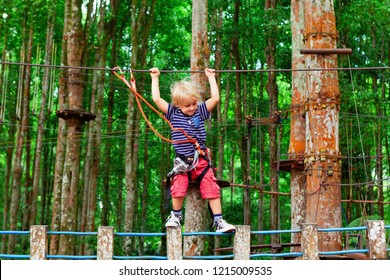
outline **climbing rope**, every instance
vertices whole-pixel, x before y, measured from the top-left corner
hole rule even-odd
[[[365,153],[363,145],[363,141],[359,116],[358,111],[356,97],[352,72],[353,71],[349,71],[350,73],[351,84],[353,96],[355,110],[357,122],[359,137],[361,147],[361,151],[363,156],[364,172],[366,179],[367,183],[368,181],[368,177],[367,164],[365,158]],[[362,217],[368,216],[366,209],[366,203],[364,202],[362,206]],[[366,201],[368,196],[368,192],[365,192],[365,196],[363,193],[362,195],[363,199],[361,200]],[[347,56],[349,66],[351,66],[350,58],[351,57]]]

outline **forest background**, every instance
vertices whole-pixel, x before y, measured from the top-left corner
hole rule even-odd
[[[119,65],[129,79],[129,69],[133,69],[138,92],[151,103],[149,67],[163,69],[160,80],[162,97],[169,100],[171,82],[190,76],[192,28],[192,8],[198,1],[113,0],[109,1],[56,0],[52,1],[2,0],[0,7],[0,46],[1,58],[0,81],[0,192],[1,225],[4,230],[28,230],[30,225],[40,224],[49,225],[51,230],[96,231],[97,226],[110,225],[118,232],[164,232],[164,221],[170,210],[166,205],[165,188],[162,183],[172,166],[173,150],[170,144],[157,137],[146,124],[131,94],[126,87],[110,70]],[[208,126],[208,146],[212,149],[217,178],[231,184],[222,190],[224,215],[232,224],[250,224],[253,229],[269,229],[274,217],[270,212],[270,197],[277,191],[278,208],[277,223],[280,229],[291,229],[290,188],[289,173],[279,170],[280,162],[288,157],[290,126],[289,114],[292,94],[291,50],[292,46],[291,9],[299,1],[239,0],[233,1],[208,1],[208,21],[209,67],[221,70],[217,76],[221,94],[221,102]],[[342,203],[343,225],[357,225],[369,217],[390,221],[389,190],[390,145],[389,134],[390,77],[389,73],[390,47],[390,4],[388,0],[334,0],[339,48],[352,48],[352,55],[339,56],[339,82],[341,95],[339,132],[342,161],[342,199],[351,201]],[[160,254],[164,252],[164,241],[159,238],[146,239],[140,236],[115,246],[128,254]],[[84,254],[96,250],[87,239],[51,236],[50,253],[73,253]],[[28,242],[22,237],[2,235],[1,253],[25,252]],[[146,114],[157,131],[169,138],[169,126],[148,107],[144,106]],[[261,122],[280,111],[278,124]],[[248,126],[248,116],[252,116],[253,122]],[[252,242],[263,242],[263,236]],[[290,237],[282,237],[282,241],[288,242]],[[249,203],[250,212],[243,209]]]

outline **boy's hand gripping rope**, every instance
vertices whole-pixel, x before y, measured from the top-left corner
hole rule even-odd
[[[126,85],[134,95],[139,109],[140,109],[141,113],[147,124],[154,133],[163,140],[170,143],[175,144],[187,143],[190,142],[194,144],[200,156],[204,156],[205,154],[196,140],[188,135],[182,128],[174,128],[167,118],[150,104],[150,103],[137,92],[136,87],[136,82],[130,69],[130,73],[131,77],[130,83],[126,80],[123,73],[118,66],[112,69],[113,73]],[[182,140],[178,141],[169,139],[160,134],[153,126],[148,119],[143,110],[139,98],[144,102],[155,112],[162,118],[167,122],[171,129],[177,131],[181,131],[189,140]],[[117,70],[120,74],[116,73]]]

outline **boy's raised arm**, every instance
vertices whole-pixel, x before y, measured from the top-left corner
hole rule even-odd
[[[210,91],[211,97],[207,100],[206,101],[206,106],[208,111],[210,112],[217,104],[220,100],[219,90],[218,87],[215,76],[215,70],[213,69],[206,68],[205,71],[205,73],[209,80],[210,87]]]
[[[153,100],[156,105],[163,113],[167,113],[169,104],[163,99],[162,99],[160,95],[159,82],[160,70],[159,72],[158,68],[152,68],[150,69],[150,73],[152,80],[152,96]]]

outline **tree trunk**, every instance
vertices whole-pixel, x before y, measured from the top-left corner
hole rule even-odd
[[[62,186],[66,146],[66,124],[64,119],[58,117],[58,130],[55,165],[54,170],[53,193],[52,213],[51,222],[51,231],[59,231],[61,228],[61,215],[62,217],[61,208]],[[67,33],[70,14],[70,0],[65,1],[63,36],[61,51],[61,64],[68,67],[67,52]],[[67,101],[68,97],[66,93],[68,86],[68,72],[67,68],[63,68],[60,73],[59,86],[59,103],[58,107],[60,110],[68,108]],[[49,252],[54,255],[58,254],[59,248],[59,243],[60,235],[53,235],[50,239],[50,248]]]
[[[102,222],[102,226],[109,226],[110,200],[110,179],[111,171],[110,164],[104,164],[103,179],[103,184],[102,213],[101,218]],[[113,128],[114,104],[115,88],[111,86],[108,93],[107,131],[107,135],[111,135]],[[117,67],[119,39],[122,32],[117,36],[112,36],[111,41],[112,41],[111,56],[110,66],[112,68]],[[112,28],[110,31],[111,34],[117,34],[118,27],[117,26],[117,21],[118,7],[119,1],[112,1],[111,5],[112,15],[110,21]],[[107,163],[111,162],[111,157],[112,141],[105,141],[104,146],[105,153],[104,156],[104,162]],[[119,199],[119,204],[121,203],[121,199]]]
[[[44,70],[44,75],[42,83],[41,102],[40,110],[38,120],[38,128],[36,144],[35,155],[33,178],[32,204],[31,211],[31,222],[33,225],[36,224],[37,219],[36,218],[38,207],[37,200],[40,182],[41,176],[41,168],[42,150],[44,134],[44,129],[46,118],[47,99],[49,88],[50,78],[49,74],[51,69],[46,67]],[[56,14],[56,1],[48,2],[50,6],[48,10],[47,30],[46,39],[45,56],[44,63],[48,66],[51,62],[53,46],[53,38],[54,22]]]
[[[203,1],[196,1],[192,0],[192,38],[191,61],[191,70],[204,70],[209,65],[209,52],[207,28],[207,0]],[[186,197],[185,226],[187,232],[200,231],[204,230],[205,223],[204,206],[204,202],[201,196],[198,188],[190,187],[189,186]],[[184,247],[183,251],[184,255],[202,255],[205,248],[205,238],[202,236],[189,236],[184,238]],[[207,81],[204,73],[191,74],[191,80],[197,84],[206,91],[206,87]]]
[[[102,121],[104,102],[105,76],[106,72],[102,70],[95,73],[94,80],[96,76],[96,98],[92,113],[96,115],[96,118],[91,128],[90,133],[93,136],[91,140],[92,144],[91,163],[91,169],[88,185],[84,186],[88,189],[88,203],[86,221],[86,231],[95,231],[95,218],[97,194],[98,176],[99,178],[101,159],[101,145]],[[99,22],[98,26],[97,51],[95,55],[95,60],[97,68],[104,68],[106,64],[106,55],[108,48],[108,44],[110,40],[110,34],[106,24],[107,21],[106,16],[106,5],[102,2],[100,6]],[[92,254],[94,249],[88,247],[86,254]]]
[[[306,193],[307,210],[306,223],[317,223],[318,228],[334,228],[341,227],[341,204],[340,178],[341,174],[339,163],[340,158],[338,129],[340,96],[338,84],[338,71],[309,71],[307,75],[308,108],[306,112],[306,135],[305,166],[307,186]],[[333,5],[333,0],[315,0],[313,1],[305,1],[305,32],[304,37],[306,48],[315,49],[336,48],[336,38],[337,38]],[[337,55],[307,55],[305,60],[307,69],[337,68]],[[329,233],[319,233],[319,251],[334,251],[341,250],[341,235],[338,231]]]
[[[1,123],[5,120],[5,116],[6,106],[7,102],[6,97],[8,85],[8,81],[9,65],[5,64],[1,64],[0,75],[0,88],[1,92],[0,97],[0,123]],[[3,41],[3,45],[4,47],[1,54],[1,58],[3,62],[8,62],[9,58],[8,51],[7,52],[8,47],[9,33],[9,21],[4,19],[2,25],[4,34]],[[3,241],[4,239],[4,234],[2,237]],[[6,211],[9,209],[3,209]],[[4,246],[1,247],[4,249]],[[6,219],[2,220],[5,221]]]
[[[94,185],[90,183],[91,179],[93,156],[93,143],[94,135],[93,133],[95,122],[89,122],[86,133],[88,137],[85,154],[83,171],[80,175],[81,180],[80,185],[77,191],[77,197],[81,197],[77,201],[77,220],[79,221],[77,224],[77,230],[81,231],[85,231],[88,226],[88,211],[91,202],[93,205],[94,190],[89,187]],[[91,26],[97,25],[98,27],[96,14],[98,7],[95,7],[93,0],[88,0],[85,6],[86,11],[85,16],[85,23],[83,27],[83,35],[85,39],[81,56],[81,65],[85,65],[88,63],[88,59],[90,55],[90,36]],[[99,71],[94,71],[92,81],[91,99],[89,111],[93,114],[95,113],[96,99],[99,76]],[[95,56],[93,62],[94,67],[100,68],[97,61],[100,56],[96,53],[101,50],[98,48],[91,48],[97,52],[92,52]],[[77,254],[84,254],[86,242],[79,241],[81,245],[77,249]],[[100,41],[99,35],[97,35],[95,40]],[[77,239],[85,240],[85,237],[78,237]],[[85,73],[85,71],[81,71],[80,73]]]
[[[126,191],[127,189],[125,207],[125,231],[132,231],[134,227],[135,215],[137,207],[136,180],[137,165],[139,156],[138,153],[139,149],[138,145],[138,141],[140,130],[140,114],[136,108],[134,95],[130,92],[128,104],[128,110],[126,140]],[[135,68],[139,65],[143,66],[146,61],[144,55],[148,47],[148,40],[151,28],[152,20],[154,14],[155,0],[153,0],[148,4],[146,0],[138,4],[136,0],[133,0],[131,13],[132,23],[132,46],[131,67]],[[125,252],[130,252],[134,245],[131,238],[125,238],[125,243],[124,248]],[[143,83],[139,83],[138,91],[141,91]]]
[[[13,150],[14,150],[13,145],[9,145],[6,151],[6,164],[7,168],[4,177],[5,177],[4,194],[4,207],[2,228],[5,229],[9,228],[9,218],[8,214],[10,213],[10,206],[11,196],[10,198],[11,175],[13,174],[12,170],[13,170],[12,166]],[[15,131],[16,133],[15,125],[9,128],[8,136],[9,135],[8,139],[11,143],[15,143]],[[1,252],[3,254],[5,254],[7,249],[6,245],[7,235],[2,235]],[[15,117],[14,119],[15,123],[16,121]]]
[[[291,162],[291,177],[290,182],[291,204],[291,230],[299,230],[302,223],[304,223],[306,214],[305,193],[305,177],[301,165],[303,166],[305,147],[305,134],[301,132],[305,131],[305,121],[303,117],[304,113],[304,104],[306,100],[306,71],[292,71],[292,90],[290,144],[289,145],[289,159]],[[304,56],[300,54],[300,50],[304,47],[303,37],[304,27],[304,5],[303,1],[297,0],[291,0],[291,17],[292,39],[292,70],[305,69]],[[301,243],[301,233],[291,233],[291,243]],[[290,251],[300,251],[300,247],[292,247]]]
[[[250,225],[251,221],[250,196],[250,190],[248,182],[249,180],[247,156],[246,150],[247,152],[247,135],[243,128],[243,112],[242,108],[243,100],[243,96],[241,90],[241,73],[236,71],[235,76],[235,120],[236,128],[241,134],[241,138],[239,142],[239,151],[243,151],[239,155],[242,168],[242,173],[243,179],[248,186],[244,191],[243,196],[243,204],[244,208],[243,223],[245,225]],[[235,27],[235,32],[233,32],[231,42],[231,53],[234,60],[235,68],[237,69],[241,69],[241,55],[239,47],[239,39],[240,35],[239,30],[239,21],[240,1],[234,1],[234,8],[233,23]]]
[[[260,151],[259,164],[259,182],[260,188],[258,201],[257,206],[258,204],[258,228],[257,228],[259,231],[264,230],[264,194],[260,191],[264,190],[263,186],[264,182],[264,161],[262,157],[264,153],[265,148],[265,140],[260,127],[260,132],[259,147]],[[264,235],[260,234],[257,236],[257,240],[259,244],[263,244],[264,240]]]
[[[217,151],[213,151],[213,155],[218,155],[213,157],[214,161],[213,164],[216,169],[216,177],[221,180],[224,180],[223,176],[224,162],[224,148],[225,140],[224,136],[226,132],[225,128],[222,124],[222,109],[221,102],[218,102],[216,110],[217,116],[217,127],[219,134],[218,138],[216,138],[218,150]],[[223,10],[222,3],[220,3],[219,6],[214,9],[212,19],[213,17],[212,27],[213,25],[213,31],[217,34],[215,40],[215,62],[214,69],[221,69],[222,61],[222,34],[221,30],[223,21]],[[214,248],[221,248],[221,241],[219,236],[215,236],[213,242],[214,240]],[[221,89],[221,77],[219,74],[217,77],[217,84],[219,89]],[[221,203],[223,204],[222,188],[221,190]],[[226,112],[227,108],[223,108],[224,112]]]
[[[145,232],[146,226],[145,219],[147,220],[148,210],[147,212],[149,201],[149,189],[148,187],[150,175],[149,169],[149,160],[148,156],[149,148],[149,142],[148,144],[149,138],[148,136],[150,132],[151,132],[149,127],[147,125],[143,134],[145,138],[144,139],[144,147],[143,164],[144,168],[143,175],[143,185],[142,190],[140,194],[141,207],[140,226],[140,232]],[[139,244],[140,251],[140,255],[144,255],[144,237],[140,237]]]
[[[16,144],[13,167],[13,177],[11,193],[10,214],[10,231],[17,230],[19,218],[18,214],[20,198],[20,186],[22,185],[22,181],[23,165],[22,167],[23,150],[25,143],[25,138],[27,134],[28,127],[29,111],[30,88],[31,72],[31,65],[26,65],[24,69],[24,76],[20,77],[23,81],[22,95],[21,106],[21,120],[19,121],[19,125],[17,129]],[[32,26],[29,30],[28,45],[22,44],[22,50],[27,50],[26,58],[21,58],[26,64],[31,64],[32,34]],[[7,254],[13,254],[15,249],[16,241],[16,236],[12,234],[9,238]]]
[[[270,151],[270,191],[277,193],[279,190],[279,177],[275,166],[278,160],[277,155],[277,127],[274,123],[268,126],[269,133]],[[266,62],[269,69],[276,69],[276,39],[277,27],[275,23],[270,23],[271,27],[266,31],[267,45],[265,51]],[[268,72],[268,79],[266,88],[269,98],[269,111],[270,115],[274,114],[278,109],[278,90],[276,82],[276,72]],[[280,226],[279,207],[279,195],[271,195],[270,210],[271,217],[270,220],[270,230],[278,230]],[[265,4],[265,11],[268,19],[272,21],[274,17],[276,9],[276,0],[267,0]],[[280,243],[280,234],[275,234],[271,236],[271,243]]]
[[[68,96],[69,100],[69,109],[76,113],[66,120],[68,132],[67,135],[67,149],[65,159],[64,171],[62,184],[61,219],[61,231],[75,231],[77,223],[77,191],[79,182],[80,160],[80,142],[83,122],[80,115],[77,114],[78,111],[82,110],[82,99],[83,87],[81,81],[81,69],[76,67],[81,66],[82,56],[84,41],[81,25],[81,0],[73,0],[70,5],[70,15],[68,20],[69,28],[67,34],[68,65],[76,68],[69,68]],[[67,235],[61,235],[59,248],[60,254],[73,254],[75,236]]]
[[[24,180],[22,191],[22,195],[24,196],[24,201],[21,203],[27,206],[22,210],[22,225],[21,230],[29,230],[30,226],[30,219],[32,200],[31,196],[32,192],[31,190],[32,180],[30,172],[31,168],[31,145],[26,145],[25,150],[23,154],[23,162],[24,176],[21,177],[25,179]],[[29,127],[31,127],[30,122],[29,109],[27,109],[27,119],[25,124],[28,128],[26,132],[25,143],[31,143],[31,131]],[[27,60],[32,62],[32,47],[33,29],[31,25],[30,30],[30,34],[28,56]],[[32,75],[30,70],[26,74],[30,76],[25,80],[29,82],[25,87],[30,87],[30,93],[31,91],[30,83]],[[22,247],[27,248],[28,246],[28,241],[26,240],[22,243]],[[31,92],[29,95],[31,96]]]

